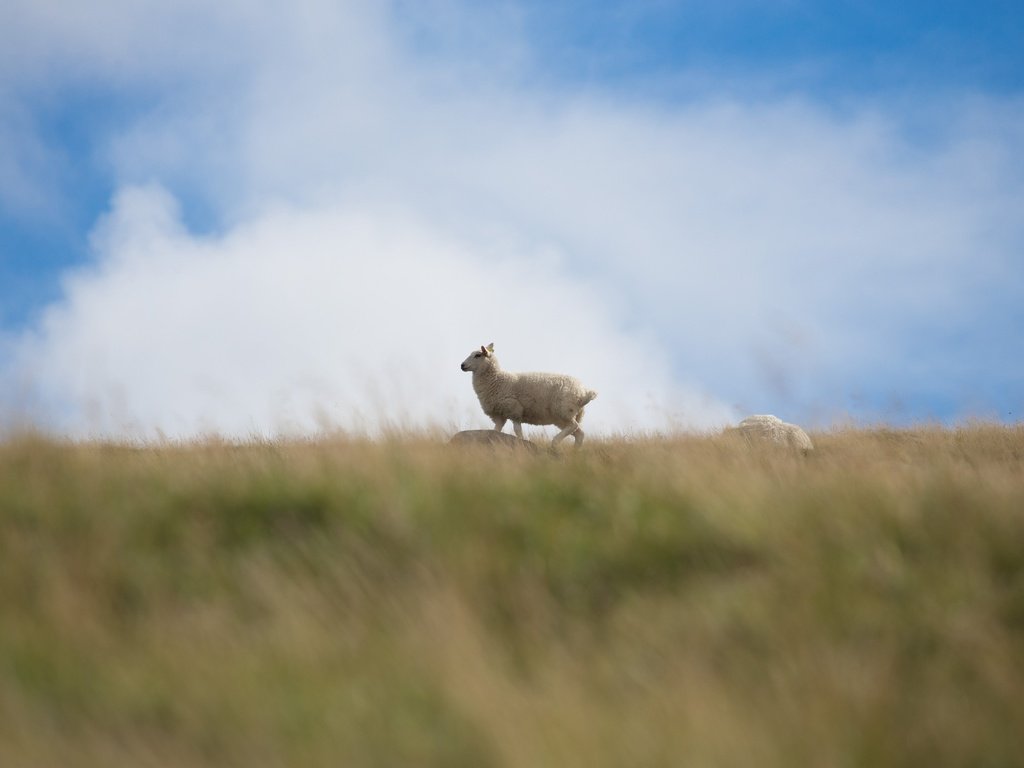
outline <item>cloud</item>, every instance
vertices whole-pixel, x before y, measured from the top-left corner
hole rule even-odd
[[[70,414],[58,427],[76,434],[187,435],[208,431],[232,435],[299,433],[334,427],[375,432],[388,427],[486,427],[467,376],[457,366],[475,346],[495,340],[507,369],[544,368],[575,373],[600,391],[600,406],[592,406],[597,433],[669,426],[671,418],[692,427],[709,427],[731,419],[731,411],[701,394],[676,386],[657,350],[617,330],[616,312],[582,282],[563,275],[553,254],[523,254],[492,244],[462,242],[402,214],[340,205],[309,209],[275,208],[217,238],[196,238],[183,229],[174,199],[159,186],[123,189],[95,237],[97,264],[68,278],[64,302],[50,309],[37,332],[21,347],[21,368],[36,372],[52,411]]]
[[[95,234],[94,264],[67,277],[65,297],[19,345],[19,366],[32,372],[67,428],[232,432],[311,428],[321,421],[347,426],[480,420],[468,383],[454,367],[474,344],[495,341],[507,368],[558,369],[578,374],[603,393],[587,417],[598,430],[713,425],[742,412],[775,411],[788,418],[823,422],[852,410],[872,418],[897,399],[913,403],[910,418],[958,415],[968,402],[998,413],[1012,404],[1024,371],[1014,331],[1024,296],[1022,203],[1024,199],[1024,106],[1014,100],[977,97],[917,105],[858,102],[838,111],[797,95],[758,101],[728,94],[675,103],[645,101],[616,90],[583,90],[532,78],[529,41],[501,32],[502,15],[475,17],[442,3],[446,13],[496,31],[491,52],[472,34],[468,52],[447,37],[439,51],[417,44],[415,30],[379,4],[308,2],[294,6],[225,4],[208,20],[198,5],[132,11],[112,25],[50,31],[80,58],[109,43],[103,57],[137,63],[130,86],[151,94],[150,106],[107,136],[101,148],[121,190]],[[186,52],[157,39],[162,25],[194,41]],[[106,84],[119,77],[101,60],[91,75]],[[206,210],[209,227],[189,228],[195,209]],[[926,107],[934,110],[923,131],[911,118]]]

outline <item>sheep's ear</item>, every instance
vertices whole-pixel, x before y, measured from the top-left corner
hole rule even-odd
[[[488,352],[486,348],[482,345],[481,345],[480,349],[482,354],[486,355]]]
[[[494,344],[493,342],[488,345],[487,350],[490,354],[494,352]]]

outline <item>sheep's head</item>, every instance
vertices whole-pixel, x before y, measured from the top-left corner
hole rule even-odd
[[[492,343],[485,347],[483,346],[471,353],[461,365],[461,370],[466,371],[470,371],[485,370],[495,365],[497,361],[494,355],[494,344]]]

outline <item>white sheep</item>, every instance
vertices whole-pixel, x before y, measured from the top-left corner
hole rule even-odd
[[[584,406],[597,396],[597,391],[587,389],[575,377],[549,373],[515,373],[503,371],[495,355],[493,343],[470,354],[461,365],[462,371],[471,371],[473,375],[473,386],[485,414],[491,418],[497,431],[501,432],[507,420],[511,420],[517,437],[522,438],[522,423],[537,425],[553,425],[562,429],[552,440],[552,447],[568,436],[573,435],[577,449],[582,445],[584,434],[580,426],[584,413]]]
[[[749,441],[757,441],[794,448],[806,453],[814,449],[813,444],[805,431],[797,425],[785,422],[773,415],[754,415],[745,419],[736,427],[732,430],[741,434]]]

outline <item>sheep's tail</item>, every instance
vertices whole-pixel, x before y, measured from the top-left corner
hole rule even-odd
[[[588,390],[581,399],[579,404],[581,408],[597,397],[598,393],[593,390]]]

